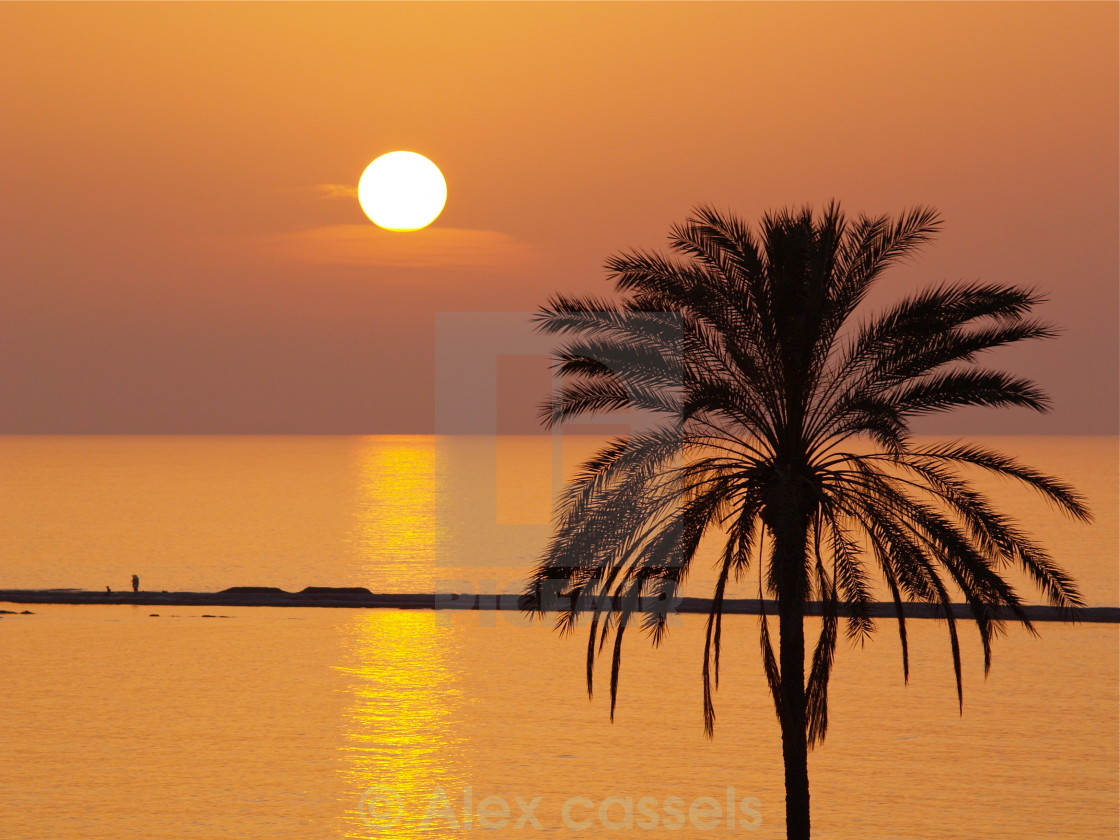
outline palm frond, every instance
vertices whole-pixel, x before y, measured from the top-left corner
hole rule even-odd
[[[835,665],[842,614],[849,642],[862,645],[873,635],[873,576],[881,576],[890,592],[901,646],[904,682],[911,675],[907,623],[910,604],[925,604],[946,622],[959,706],[963,713],[963,681],[955,599],[963,601],[980,638],[986,672],[992,663],[992,644],[1010,618],[1031,629],[1021,596],[1003,575],[1011,567],[1022,568],[1051,604],[1072,611],[1083,603],[1074,581],[1023,528],[966,479],[973,468],[1023,483],[1073,519],[1091,519],[1085,500],[1068,484],[984,447],[956,442],[916,446],[909,435],[913,418],[966,406],[1046,410],[1050,400],[1033,381],[977,365],[982,354],[1023,341],[1054,338],[1056,329],[1029,316],[1044,298],[1032,289],[978,282],[945,283],[911,294],[873,318],[858,319],[860,304],[888,268],[915,255],[941,228],[941,219],[931,208],[916,207],[899,215],[847,217],[834,201],[816,212],[806,206],[766,213],[753,228],[732,214],[703,205],[669,232],[670,255],[647,250],[618,253],[605,263],[614,298],[555,296],[535,316],[536,329],[559,338],[554,368],[560,386],[540,410],[545,426],[591,414],[637,409],[661,417],[658,428],[609,442],[579,468],[556,502],[553,533],[524,591],[522,607],[538,615],[555,612],[556,628],[568,634],[587,616],[586,689],[592,695],[596,662],[610,651],[610,718],[616,710],[624,636],[635,621],[657,646],[669,631],[669,616],[705,539],[723,538],[706,629],[701,672],[705,732],[713,735],[727,592],[758,552],[759,641],[766,679],[781,726],[804,725],[807,745],[820,744],[828,728],[828,685]],[[767,595],[778,600],[780,658],[805,648],[804,617],[811,596],[821,603],[822,621],[803,685],[782,672],[770,632]]]

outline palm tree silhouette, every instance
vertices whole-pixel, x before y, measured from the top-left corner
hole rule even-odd
[[[1088,507],[1068,485],[994,451],[961,442],[919,446],[910,438],[910,418],[963,406],[1021,406],[1044,411],[1048,400],[1033,382],[975,365],[978,353],[1017,341],[1054,336],[1053,328],[1026,316],[1042,298],[1027,289],[979,283],[944,285],[920,292],[860,324],[852,317],[879,274],[929,241],[941,225],[936,211],[919,207],[896,218],[862,216],[850,223],[835,202],[821,210],[785,210],[763,216],[757,234],[735,217],[702,206],[670,235],[674,256],[635,251],[610,258],[606,266],[620,300],[554,298],[536,316],[539,330],[566,337],[555,358],[563,384],[541,411],[549,426],[579,415],[632,407],[660,414],[660,425],[611,442],[583,466],[559,499],[553,536],[526,589],[521,606],[539,615],[555,610],[560,631],[571,631],[584,613],[590,617],[586,679],[590,694],[595,660],[611,640],[610,709],[614,718],[623,635],[636,618],[657,645],[667,630],[668,610],[706,533],[716,531],[723,543],[707,626],[702,675],[706,733],[714,729],[713,689],[718,686],[722,607],[728,583],[743,577],[757,557],[762,659],[781,729],[785,773],[787,838],[810,837],[807,752],[824,737],[827,726],[827,690],[842,616],[849,639],[862,641],[874,630],[872,580],[880,575],[891,593],[907,679],[907,604],[931,604],[947,625],[959,701],[963,712],[960,654],[952,597],[963,598],[979,632],[987,674],[993,638],[1010,618],[1031,627],[1019,596],[1000,572],[1011,564],[1025,570],[1053,605],[1071,610],[1083,604],[1075,585],[1044,550],[959,474],[976,467],[1026,483],[1071,516],[1088,521]],[[821,631],[807,664],[804,620],[810,600],[820,601]],[[773,649],[764,597],[776,599],[778,650]]]

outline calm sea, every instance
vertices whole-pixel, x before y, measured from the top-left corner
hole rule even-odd
[[[729,616],[715,739],[702,735],[700,682],[701,616],[681,616],[662,650],[635,636],[625,652],[617,720],[610,725],[604,692],[589,701],[583,686],[583,643],[505,613],[259,609],[186,608],[33,606],[34,615],[1,616],[0,821],[5,838],[186,838],[711,837],[782,837],[783,804],[779,733],[758,661],[757,618]],[[568,469],[597,443],[589,438],[36,438],[0,438],[0,588],[125,588],[134,572],[145,589],[212,590],[234,585],[363,585],[375,591],[514,591],[546,538],[550,494]],[[887,624],[865,648],[841,647],[830,694],[830,735],[810,760],[816,838],[1115,838],[1118,834],[1118,637],[1115,625],[1040,625],[1041,639],[1013,628],[996,646],[993,671],[985,681],[977,643],[967,639],[964,715],[958,713],[944,625],[914,621],[911,685],[903,686],[897,637]],[[1010,437],[985,441],[1075,483],[1098,514],[1093,526],[1072,524],[1007,484],[988,485],[1003,507],[1018,515],[1079,580],[1090,604],[1117,605],[1117,439]],[[712,578],[702,563],[689,591],[700,595]]]

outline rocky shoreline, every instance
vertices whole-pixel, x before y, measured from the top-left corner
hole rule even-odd
[[[443,593],[374,593],[363,587],[308,587],[296,593],[273,587],[239,586],[216,592],[106,592],[72,589],[20,590],[0,590],[0,602],[20,604],[119,604],[156,606],[277,607],[439,609],[518,611],[517,595],[458,595]],[[1032,605],[1024,608],[1031,621],[1070,621],[1084,623],[1120,623],[1120,607],[1089,607],[1072,611],[1046,606]],[[768,614],[776,614],[776,604],[771,601],[761,602],[757,599],[726,599],[722,607],[725,614],[761,614],[764,605]],[[674,606],[677,613],[708,613],[711,602],[705,598],[683,598]],[[906,617],[916,619],[941,617],[939,608],[924,604],[906,604]],[[871,615],[878,618],[893,618],[895,605],[886,601],[872,604]],[[969,619],[971,614],[966,604],[953,604],[954,618]],[[810,615],[820,615],[820,604],[813,602],[807,611]],[[663,609],[662,601],[644,605],[647,610]]]

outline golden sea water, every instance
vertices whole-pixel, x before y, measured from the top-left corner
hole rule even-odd
[[[267,585],[299,590],[305,586],[365,586],[375,592],[430,592],[456,581],[477,591],[517,591],[548,538],[552,495],[568,474],[602,442],[592,436],[171,437],[0,437],[0,588],[127,588],[131,574],[139,574],[143,589],[212,591],[235,585]],[[1030,492],[1006,480],[978,475],[978,486],[1025,525],[1078,580],[1090,606],[1120,604],[1118,541],[1118,449],[1116,437],[970,437],[1069,481],[1086,496],[1097,518],[1092,526],[1068,520]],[[710,546],[688,579],[688,591],[706,595],[713,581]],[[1024,584],[1024,600],[1035,603],[1038,594]]]
[[[0,819],[5,838],[453,838],[782,836],[783,808],[780,737],[758,658],[757,617],[727,617],[716,737],[703,737],[700,690],[702,616],[680,616],[662,650],[635,634],[625,649],[616,722],[609,722],[604,673],[590,702],[583,681],[584,642],[523,621],[516,613],[250,608],[41,606],[1,618]],[[234,585],[363,585],[374,591],[431,591],[452,581],[465,590],[513,592],[546,539],[549,499],[556,482],[596,443],[591,439],[373,437],[365,438],[0,438],[0,588],[124,588],[136,572],[144,589],[211,590]],[[964,713],[958,711],[944,624],[913,620],[911,684],[903,685],[897,636],[886,622],[865,648],[842,646],[830,688],[830,735],[810,759],[815,838],[1115,838],[1118,833],[1118,627],[1041,623],[1039,639],[1014,628],[996,643],[994,668],[985,680],[978,645],[966,635]],[[1005,484],[990,488],[1078,578],[1090,604],[1117,605],[1117,450],[1115,438],[1008,438],[984,441],[1075,483],[1098,514],[1092,527],[1070,523]],[[699,568],[689,590],[701,595],[711,572]]]

